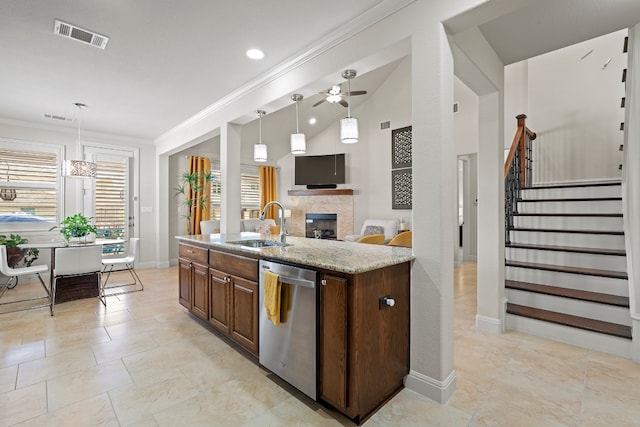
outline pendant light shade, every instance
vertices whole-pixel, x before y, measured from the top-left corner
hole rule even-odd
[[[83,160],[64,160],[62,167],[62,175],[66,177],[81,178],[96,178],[97,167],[96,163]],[[78,149],[79,149],[81,142],[81,118],[79,113],[77,118],[78,124],[78,136],[76,144]],[[79,112],[80,111],[88,106],[83,103],[77,102],[73,104],[78,108]]]
[[[305,134],[299,132],[299,117],[298,104],[303,98],[303,96],[299,94],[293,94],[291,98],[295,102],[296,114],[296,133],[290,135],[290,141],[291,153],[295,155],[304,154],[306,153],[306,139]]]
[[[340,138],[342,143],[349,144],[357,143],[359,138],[358,124],[356,118],[351,117],[350,111],[351,103],[350,97],[351,93],[350,83],[351,79],[355,78],[357,74],[355,70],[347,69],[342,74],[343,78],[347,79],[348,85],[348,113],[346,118],[343,118],[340,122]]]
[[[266,113],[262,110],[256,110],[259,118],[259,142],[254,145],[254,161],[259,162],[267,162],[267,145],[262,143],[262,118]]]

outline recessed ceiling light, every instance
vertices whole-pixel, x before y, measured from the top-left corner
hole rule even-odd
[[[251,59],[257,60],[262,59],[264,58],[264,54],[261,50],[257,49],[250,49],[246,51],[246,55]]]
[[[308,123],[312,125],[316,124],[317,121],[315,117],[310,117],[308,122],[310,122]]]

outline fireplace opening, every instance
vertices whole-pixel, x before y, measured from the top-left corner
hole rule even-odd
[[[308,213],[305,215],[306,233],[306,238],[337,239],[337,214],[333,213]]]

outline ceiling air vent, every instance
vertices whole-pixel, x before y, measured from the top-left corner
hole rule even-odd
[[[54,34],[79,41],[101,49],[105,49],[109,39],[108,37],[89,31],[68,23],[66,23],[56,19],[54,22]]]
[[[45,118],[54,120],[59,121],[69,122],[73,122],[74,120],[75,119],[59,115],[54,114],[44,113],[43,116]]]
[[[390,121],[382,121],[384,122],[380,122],[380,130],[390,129]]]

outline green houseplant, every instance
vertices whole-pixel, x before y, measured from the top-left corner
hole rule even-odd
[[[28,239],[24,238],[18,234],[10,234],[8,238],[6,235],[0,235],[0,245],[5,245],[7,250],[7,262],[10,268],[14,268],[22,263],[25,267],[30,267],[34,261],[38,259],[39,255],[39,249],[35,248],[19,248],[18,245],[28,243]]]
[[[67,216],[61,223],[60,231],[67,242],[73,238],[77,238],[81,239],[84,238],[91,233],[96,233],[97,231],[96,227],[90,222],[93,218],[89,218],[80,213],[71,216]]]
[[[212,182],[213,176],[211,172],[183,172],[179,179],[179,183],[176,189],[176,196],[183,196],[182,204],[186,209],[184,216],[186,223],[186,231],[190,235],[195,233],[192,227],[191,220],[193,218],[198,207],[203,210],[208,210],[209,206],[209,195],[206,191],[208,187],[208,184]]]

